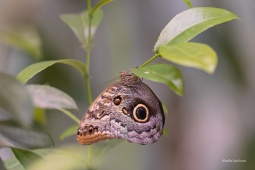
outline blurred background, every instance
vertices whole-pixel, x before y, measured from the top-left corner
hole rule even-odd
[[[185,88],[185,93],[183,97],[179,97],[164,85],[143,80],[148,84],[167,107],[169,112],[167,117],[165,126],[169,134],[160,138],[158,142],[144,146],[123,142],[109,151],[99,165],[99,169],[109,170],[114,169],[128,170],[132,169],[143,170],[240,170],[251,170],[255,169],[255,64],[255,0],[240,0],[192,0],[194,6],[207,6],[223,8],[235,13],[241,20],[236,20],[217,26],[206,31],[191,41],[209,44],[217,53],[220,60],[215,73],[211,75],[196,69],[179,67],[183,73]],[[91,67],[91,82],[93,98],[100,94],[102,90],[109,85],[108,81],[117,77],[120,71],[127,70],[140,65],[148,59],[153,56],[153,48],[158,36],[163,28],[174,16],[189,8],[180,0],[117,0],[104,7],[104,17],[97,31],[92,52]],[[59,14],[80,12],[86,8],[86,0],[26,0],[20,1],[10,0],[0,0],[0,28],[11,30],[18,30],[28,26],[36,28],[40,35],[42,42],[42,51],[43,55],[39,58],[32,57],[26,53],[0,41],[0,70],[16,76],[22,69],[31,64],[38,61],[69,58],[85,61],[85,54],[77,39],[68,27],[59,18]],[[80,112],[79,117],[80,119],[88,107],[86,99],[85,85],[82,76],[71,67],[63,65],[56,65],[47,69],[28,82],[30,83],[43,84],[47,83],[64,91],[74,98],[79,105]],[[63,141],[59,140],[58,135],[75,122],[57,111],[47,111],[47,130],[52,136],[58,146],[76,142],[75,135]],[[222,159],[235,159],[246,160],[246,163],[223,163]],[[166,62],[161,59],[154,62]]]

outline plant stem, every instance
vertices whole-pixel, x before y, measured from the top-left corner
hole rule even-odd
[[[87,0],[88,16],[89,14],[88,32],[87,46],[86,55],[86,64],[88,75],[91,75],[89,74],[90,70],[90,65],[91,49],[91,27],[92,17],[90,13],[91,9],[91,0]],[[92,98],[90,84],[90,76],[86,76],[88,77],[85,77],[85,81],[87,94],[87,97],[89,105],[92,104]]]
[[[91,25],[92,21],[91,6],[91,0],[87,0],[88,16],[89,17],[88,30],[87,48],[86,53],[86,64],[88,76],[86,78],[85,76],[85,80],[87,95],[88,103],[89,105],[92,104],[92,98],[90,84],[90,66],[91,48],[91,42],[92,44],[91,35]],[[88,169],[96,169],[93,167],[92,158],[92,147],[90,144],[88,147]]]
[[[88,71],[88,76],[85,77],[84,80],[85,78],[85,83],[87,94],[88,103],[89,105],[92,104],[92,98],[90,85],[90,81],[89,70]],[[89,57],[88,56],[87,54],[87,60],[86,60],[88,63],[88,58],[91,58]],[[90,64],[86,64],[87,66]]]
[[[88,40],[87,45],[88,43],[88,47],[89,51],[88,49],[89,53],[91,49],[92,44],[91,46],[92,41],[91,40],[91,30],[92,16],[93,14],[91,12],[91,0],[87,0],[88,12],[89,21],[88,26]]]
[[[155,59],[161,55],[159,54],[155,54],[155,55],[141,65],[138,67],[141,68],[143,67]]]

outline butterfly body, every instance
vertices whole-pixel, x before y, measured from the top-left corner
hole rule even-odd
[[[103,91],[94,101],[88,109],[82,119],[77,134],[77,140],[82,144],[91,144],[105,139],[118,138],[124,139],[132,143],[145,144],[152,143],[158,140],[158,138],[162,135],[164,123],[164,115],[161,102],[147,85],[142,82],[136,75],[123,72],[120,76],[121,80],[112,85]]]

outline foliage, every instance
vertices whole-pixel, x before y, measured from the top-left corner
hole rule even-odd
[[[74,100],[67,94],[53,87],[42,85],[24,85],[27,81],[40,72],[56,64],[63,64],[72,66],[83,76],[88,96],[88,103],[92,102],[89,79],[90,61],[90,53],[96,31],[103,17],[103,13],[101,7],[112,1],[110,0],[102,0],[92,8],[91,1],[87,0],[88,10],[82,12],[77,14],[66,14],[59,16],[71,29],[81,44],[86,53],[86,64],[79,60],[69,59],[55,60],[38,62],[29,66],[21,71],[16,78],[10,75],[4,73],[0,73],[0,87],[5,90],[0,91],[0,106],[9,114],[5,120],[0,120],[0,147],[10,147],[15,157],[3,161],[4,165],[7,170],[11,169],[15,170],[22,169],[51,169],[54,165],[54,169],[96,169],[96,165],[99,164],[102,157],[109,149],[116,145],[119,141],[111,142],[105,141],[95,145],[92,151],[90,147],[73,146],[63,147],[58,149],[54,148],[48,148],[54,146],[51,136],[43,130],[43,126],[36,121],[36,113],[43,113],[43,109],[55,109],[59,110],[77,123],[69,127],[59,136],[61,140],[76,133],[79,122],[76,116],[66,109],[73,110],[77,112],[78,108]],[[155,59],[160,57],[172,63],[188,67],[199,69],[211,74],[213,73],[217,65],[217,56],[213,49],[207,45],[199,43],[189,42],[192,38],[211,27],[238,18],[235,14],[223,9],[207,7],[192,7],[192,3],[188,0],[183,0],[190,8],[174,17],[161,32],[158,39],[155,44],[154,49],[155,55],[139,67],[131,70],[132,73],[149,80],[165,84],[177,94],[182,96],[184,92],[183,78],[180,70],[174,65],[167,63],[159,63],[149,64]],[[7,43],[20,48],[37,58],[42,54],[40,49],[41,43],[36,43],[36,46],[31,45],[30,41],[22,36],[10,34],[6,34],[7,36],[0,36],[1,39]],[[92,162],[92,157],[97,158],[98,162]],[[85,157],[83,153],[88,153]]]
[[[2,41],[9,45],[22,50],[28,54],[32,57],[36,59],[41,59],[43,55],[42,53],[41,44],[41,39],[36,29],[31,26],[25,26],[27,27],[20,28],[16,30],[4,29],[0,29],[0,41]]]

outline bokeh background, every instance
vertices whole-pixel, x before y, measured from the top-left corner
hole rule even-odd
[[[132,169],[143,170],[226,170],[251,170],[255,169],[255,65],[255,0],[192,0],[194,6],[207,6],[223,8],[235,13],[240,17],[240,21],[236,20],[211,28],[191,41],[207,43],[218,53],[219,61],[215,74],[210,75],[197,69],[178,67],[182,70],[185,84],[185,93],[183,97],[179,97],[164,85],[143,80],[148,84],[167,107],[169,112],[166,118],[166,128],[169,135],[161,137],[159,141],[153,144],[142,146],[125,142],[120,143],[106,154],[98,168],[104,170],[117,169],[128,170]],[[97,31],[92,52],[91,67],[91,82],[93,98],[97,96],[103,89],[109,85],[109,81],[117,77],[120,71],[126,70],[138,66],[153,56],[153,47],[159,34],[166,24],[177,14],[188,8],[181,0],[117,0],[103,8],[104,12],[104,18]],[[68,27],[59,18],[59,14],[80,12],[86,8],[86,0],[0,0],[0,27],[11,29],[18,29],[28,25],[33,26],[39,31],[42,40],[43,56],[40,60],[48,60],[70,58],[85,61],[85,54],[76,38]],[[55,65],[39,74],[28,83],[49,84],[64,91],[74,98],[79,105],[80,111],[80,119],[88,107],[86,99],[85,85],[82,76],[71,67],[63,65]],[[0,71],[6,72],[15,75],[25,67],[37,61],[25,53],[2,42],[0,42]],[[47,130],[53,137],[58,146],[76,142],[75,135],[61,142],[57,136],[67,127],[73,124],[72,120],[57,111],[47,111]],[[224,163],[221,159],[246,159],[246,163]],[[156,62],[166,62],[161,59]]]

